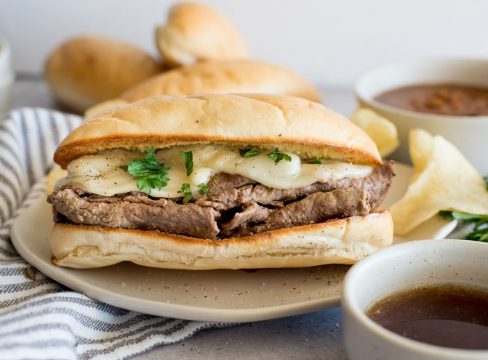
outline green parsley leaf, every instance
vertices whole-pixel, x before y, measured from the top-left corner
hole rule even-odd
[[[466,239],[471,240],[486,242],[488,242],[488,215],[479,215],[456,211],[440,211],[439,215],[445,218],[449,219],[449,218],[457,220],[464,224],[473,224],[473,229],[466,237]]]
[[[467,235],[466,239],[468,240],[472,240],[484,242],[488,242],[488,226],[484,226],[483,228],[477,227],[470,233]]]
[[[141,160],[133,160],[125,167],[121,167],[137,180],[137,186],[140,191],[144,191],[150,194],[152,189],[156,188],[159,190],[167,185],[168,179],[168,173],[171,168],[161,163],[155,157],[155,148],[149,148],[146,157]]]
[[[452,217],[452,211],[442,210],[440,211],[439,211],[438,215],[442,217],[443,218],[447,219],[451,219]]]
[[[279,152],[278,148],[275,148],[273,151],[267,154],[268,158],[269,158],[274,161],[275,164],[279,163],[281,160],[285,160],[286,161],[291,162],[291,157],[288,155],[284,153]]]
[[[488,176],[486,176],[482,179],[484,179],[487,190],[488,190]]]
[[[183,158],[187,172],[186,173],[188,177],[192,172],[193,170],[193,158],[192,151],[190,151],[186,152],[180,151],[179,155]]]
[[[472,222],[488,222],[488,216],[484,215],[479,215],[462,212],[454,211],[452,213],[452,217],[457,220]]]
[[[312,159],[307,160],[306,162],[309,164],[321,164],[321,158],[317,156],[318,157],[316,157]]]
[[[256,156],[260,154],[261,152],[261,150],[257,148],[242,148],[244,149],[239,149],[239,152],[242,157],[247,158]]]
[[[208,187],[205,183],[201,183],[198,185],[199,193],[203,195],[207,195],[208,193]]]
[[[183,194],[183,202],[186,203],[193,199],[190,183],[183,183],[180,190],[177,192]]]

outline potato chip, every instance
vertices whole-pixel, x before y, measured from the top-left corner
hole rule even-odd
[[[395,234],[404,235],[417,226],[436,215],[442,210],[457,211],[483,215],[488,215],[488,193],[484,180],[458,149],[441,136],[433,136],[423,130],[417,129],[411,131],[409,140],[411,156],[414,167],[414,175],[405,195],[390,209],[394,222]]]
[[[102,112],[110,109],[114,107],[127,104],[128,102],[124,100],[120,99],[114,99],[112,100],[108,100],[97,104],[91,107],[85,111],[84,116],[85,120],[86,120]]]
[[[360,107],[356,111],[351,118],[352,123],[353,122],[361,128],[370,136],[377,146],[381,156],[385,157],[390,154],[399,146],[399,142],[397,130],[394,124],[390,121],[368,108]]]
[[[60,179],[66,176],[67,176],[67,171],[63,169],[58,165],[54,164],[47,176],[47,181],[45,190],[48,195],[54,191],[55,183]]]

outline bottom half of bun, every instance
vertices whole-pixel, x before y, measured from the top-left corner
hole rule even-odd
[[[329,264],[352,264],[379,249],[391,245],[393,238],[393,226],[390,213],[386,210],[362,216],[356,216],[319,223],[271,231],[250,236],[212,240],[193,238],[154,231],[134,230],[58,223],[54,225],[50,239],[54,264],[74,268],[93,268],[111,265],[124,261],[129,261],[140,265],[160,268],[198,270],[306,267]]]

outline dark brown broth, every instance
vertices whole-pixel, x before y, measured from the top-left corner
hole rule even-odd
[[[488,115],[488,88],[453,84],[424,84],[422,85],[414,85],[396,88],[382,93],[375,97],[376,101],[398,108],[423,113],[427,113],[443,115],[464,116],[471,116]]]
[[[451,284],[416,288],[392,294],[371,306],[367,311],[367,315],[373,320],[385,328],[405,337],[422,342],[445,347],[468,349],[488,349],[488,291],[484,290]]]

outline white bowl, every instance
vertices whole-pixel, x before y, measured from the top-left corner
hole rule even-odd
[[[471,285],[488,288],[488,244],[466,240],[445,240],[423,240],[396,245],[378,252],[359,262],[346,274],[342,298],[344,334],[347,352],[351,360],[373,359],[378,360],[409,360],[413,359],[438,360],[488,360],[488,350],[469,350],[455,349],[431,345],[408,339],[383,328],[368,317],[364,312],[374,303],[392,293],[421,285],[452,283]]]
[[[355,88],[355,93],[360,105],[370,108],[394,122],[398,129],[400,140],[400,147],[391,157],[396,160],[409,163],[408,134],[411,129],[422,128],[433,134],[438,134],[443,136],[455,145],[473,164],[483,176],[488,174],[488,161],[485,155],[488,151],[488,142],[485,137],[488,132],[488,116],[450,116],[420,113],[396,108],[373,100],[376,96],[385,91],[408,85],[436,83],[455,83],[488,87],[488,59],[433,59],[429,60],[420,60],[382,67],[368,72],[357,81]]]
[[[14,73],[12,68],[11,57],[11,53],[9,44],[4,38],[0,37],[0,115],[8,111],[10,106],[11,93],[11,89],[15,78]]]

